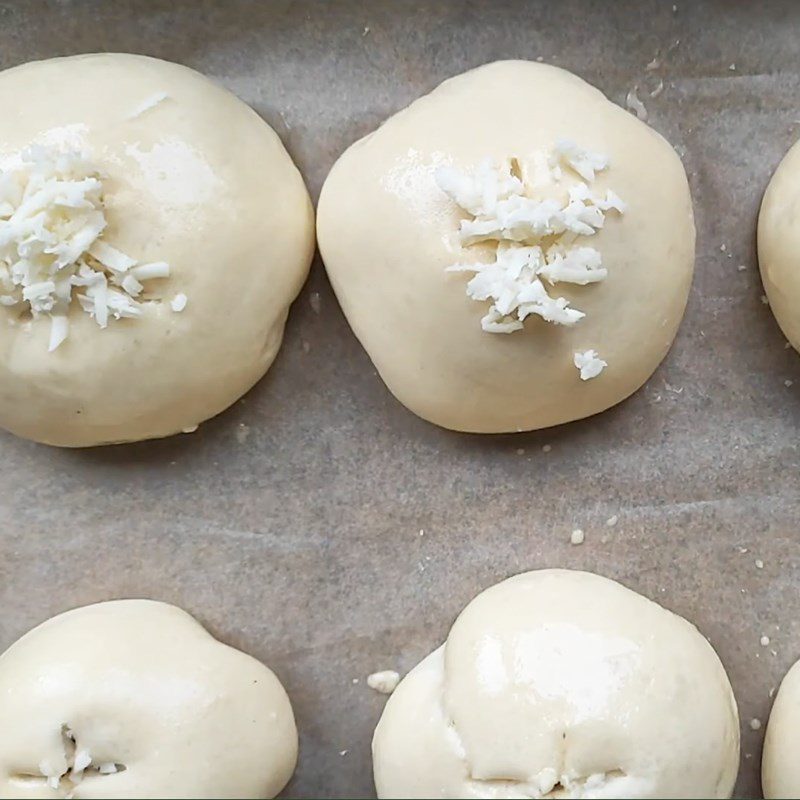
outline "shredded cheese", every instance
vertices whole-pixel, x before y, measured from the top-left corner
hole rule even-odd
[[[69,332],[69,313],[73,300],[104,329],[111,319],[138,318],[143,314],[143,302],[157,302],[156,297],[144,295],[146,281],[170,277],[170,266],[164,262],[142,264],[114,247],[102,238],[107,225],[104,209],[104,188],[101,173],[83,155],[34,146],[23,152],[18,166],[0,172],[0,305],[50,317],[51,325],[48,349],[52,352],[65,341]]]
[[[170,302],[171,307],[174,312],[180,312],[184,310],[187,304],[187,296],[183,293],[178,293]]]
[[[40,773],[45,779],[46,785],[55,791],[59,791],[64,797],[72,797],[77,786],[81,784],[87,773],[105,775],[109,775],[126,769],[125,765],[112,762],[95,762],[87,749],[78,746],[76,735],[68,726],[64,725],[61,731],[61,735],[64,753],[56,764],[46,759],[39,762],[38,767]]]
[[[584,381],[597,377],[608,364],[603,360],[599,358],[597,352],[593,350],[589,350],[582,353],[577,351],[574,355],[574,365],[580,372],[580,378]]]
[[[551,159],[551,168],[560,162],[564,162],[582,177],[586,182],[592,182],[595,177],[595,173],[605,170],[609,167],[609,160],[607,156],[588,151],[580,147],[570,139],[563,138],[556,141]]]
[[[582,311],[572,308],[564,297],[551,297],[543,282],[585,285],[602,281],[608,276],[599,250],[588,246],[575,246],[576,237],[593,235],[604,226],[606,214],[612,211],[622,215],[626,209],[624,202],[610,189],[602,197],[594,194],[589,186],[598,172],[608,169],[610,162],[606,156],[583,149],[569,139],[559,139],[548,161],[555,180],[562,180],[562,163],[584,180],[570,184],[563,202],[551,197],[539,199],[527,195],[516,159],[511,159],[498,167],[486,158],[470,173],[464,173],[452,166],[439,167],[434,175],[437,184],[469,217],[460,221],[459,238],[465,248],[478,243],[496,243],[494,262],[456,263],[446,271],[475,273],[467,283],[466,294],[475,301],[491,301],[488,311],[481,320],[482,329],[487,332],[508,334],[522,329],[525,318],[535,315],[550,323],[571,326],[586,316]]]
[[[580,311],[570,308],[567,300],[562,297],[554,299],[548,295],[538,275],[547,265],[541,247],[515,247],[499,245],[494,263],[456,264],[446,269],[455,272],[470,271],[476,273],[467,285],[467,295],[476,300],[493,300],[489,310],[482,320],[482,328],[489,332],[509,333],[522,328],[525,317],[535,314],[549,322],[571,326],[585,315]]]
[[[466,174],[451,166],[443,166],[438,169],[436,175],[437,184],[463,209],[474,216],[486,216],[494,214],[499,201],[522,193],[524,187],[521,181],[511,173],[511,164],[497,170],[489,159],[484,159],[472,174]]]

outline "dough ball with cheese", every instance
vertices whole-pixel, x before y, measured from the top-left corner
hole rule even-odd
[[[379,798],[579,798],[728,798],[733,788],[739,763],[739,730],[737,708],[726,672],[708,641],[689,622],[615,582],[587,572],[544,570],[519,574],[484,591],[468,604],[451,628],[446,643],[426,658],[402,681],[388,701],[373,738],[374,777]]]
[[[330,279],[347,319],[392,393],[414,413],[445,428],[476,432],[510,432],[542,428],[595,414],[623,400],[646,381],[667,353],[684,312],[693,270],[695,233],[690,195],[683,164],[666,140],[584,81],[563,70],[535,62],[509,61],[490,64],[448,80],[350,147],[335,164],[323,187],[318,209],[317,239]]]
[[[783,333],[796,350],[800,350],[800,222],[798,216],[800,208],[800,147],[797,143],[788,152],[776,170],[766,190],[759,215],[757,236],[759,265],[764,287],[770,306]]]
[[[274,798],[291,777],[297,759],[297,735],[291,704],[280,682],[268,668],[251,657],[215,640],[192,617],[174,606],[146,600],[123,600],[96,604],[63,613],[31,630],[0,656],[0,768],[0,797],[148,798],[161,797],[202,798]]]
[[[0,102],[6,110],[0,124],[0,428],[54,446],[84,446],[161,437],[191,429],[229,406],[263,376],[278,352],[289,307],[304,282],[314,248],[313,211],[302,179],[274,131],[237,97],[189,68],[147,57],[121,54],[96,54],[29,63],[0,73]]]
[[[765,737],[762,759],[762,787],[765,798],[800,798],[800,662],[796,662],[789,671],[782,682],[771,711]]]

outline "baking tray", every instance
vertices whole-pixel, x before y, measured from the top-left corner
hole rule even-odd
[[[387,667],[405,672],[443,640],[455,615],[479,590],[517,571],[550,566],[590,569],[617,579],[694,621],[719,652],[733,683],[744,725],[738,796],[758,796],[761,735],[747,721],[768,718],[770,692],[800,653],[797,424],[800,365],[763,302],[753,243],[762,189],[798,130],[800,2],[666,2],[318,2],[33,0],[0,3],[0,65],[95,50],[138,52],[181,62],[206,73],[239,94],[279,132],[316,197],[328,169],[347,145],[450,75],[498,58],[540,58],[578,73],[621,105],[635,86],[651,123],[677,147],[689,173],[698,227],[696,275],[685,320],[670,356],[645,387],[625,403],[595,418],[538,433],[494,436],[459,435],[435,428],[404,410],[387,392],[338,308],[318,259],[291,314],[282,351],[267,377],[232,409],[191,434],[160,441],[82,451],[61,451],[0,435],[0,649],[41,620],[69,607],[117,597],[151,597],[175,603],[197,616],[215,635],[270,664],[291,694],[301,738],[300,762],[286,797],[372,797],[370,738],[385,699],[365,687],[366,674]],[[586,530],[585,545],[569,546],[573,527]]]

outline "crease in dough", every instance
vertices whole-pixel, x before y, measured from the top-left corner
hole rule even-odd
[[[738,713],[730,684],[718,657],[706,640],[689,622],[613,581],[588,573],[563,570],[544,570],[519,574],[480,593],[456,619],[445,644],[425,658],[403,679],[388,701],[373,737],[373,768],[379,798],[594,798],[729,797],[737,775],[739,751]]]

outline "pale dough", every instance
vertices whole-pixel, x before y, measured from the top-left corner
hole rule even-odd
[[[0,426],[22,436],[54,445],[82,446],[167,436],[193,427],[228,407],[264,375],[279,350],[289,306],[304,282],[314,249],[313,211],[303,180],[274,131],[237,97],[196,72],[176,64],[136,55],[94,54],[31,63],[0,73],[0,103],[7,111],[0,120],[0,162],[37,143],[55,148],[86,151],[108,177],[106,213],[110,225],[102,238],[138,261],[168,261],[172,275],[160,284],[165,301],[185,293],[187,308],[176,314],[167,302],[148,308],[143,319],[113,321],[103,330],[72,301],[69,338],[55,352],[48,353],[49,320],[18,320],[18,311],[0,306]]]
[[[713,648],[691,623],[615,582],[590,573],[561,570],[545,570],[519,574],[484,591],[465,608],[451,629],[445,644],[416,666],[390,696],[373,738],[374,775],[379,798],[536,798],[540,797],[627,798],[728,798],[733,788],[739,763],[739,730],[737,708],[728,678]]]
[[[770,306],[783,333],[796,350],[800,350],[800,225],[798,221],[800,210],[800,148],[796,143],[788,152],[776,170],[766,190],[759,215],[757,237],[759,265],[763,283]]]
[[[800,662],[796,662],[789,671],[782,682],[774,703],[766,730],[762,760],[762,787],[765,798],[800,798]]]
[[[564,70],[532,62],[508,61],[490,64],[446,81],[348,149],[335,164],[323,187],[318,208],[318,242],[330,279],[347,319],[392,393],[415,414],[449,429],[479,432],[501,432],[543,428],[597,413],[623,400],[646,381],[669,350],[685,308],[693,270],[695,233],[689,188],[680,158],[660,135],[608,100],[598,90]],[[611,168],[597,175],[593,188],[612,188],[628,205],[626,212],[585,243],[599,247],[608,270],[607,280],[591,286],[558,285],[558,291],[587,315],[570,329],[529,317],[524,330],[509,334],[487,334],[479,324],[489,305],[466,297],[464,274],[444,271],[457,260],[469,258],[455,236],[463,214],[437,185],[434,173],[444,163],[470,170],[486,158],[499,162],[516,156],[523,172],[540,183],[541,192],[553,191],[541,169],[556,141],[565,137],[611,158]],[[574,363],[575,354],[595,350],[608,366],[599,377],[582,381]]]
[[[97,604],[66,612],[31,630],[0,657],[0,797],[9,798],[168,798],[272,798],[290,779],[296,762],[298,741],[292,709],[282,685],[269,669],[251,657],[215,640],[192,617],[174,606],[146,600],[124,600]],[[80,781],[75,784],[66,768],[84,765],[91,758]],[[43,772],[53,775],[49,786]]]

